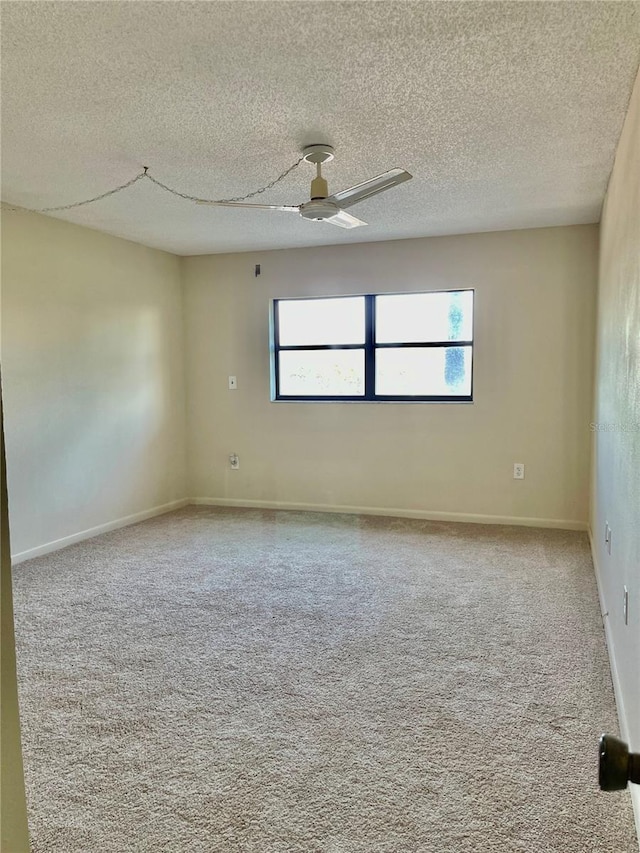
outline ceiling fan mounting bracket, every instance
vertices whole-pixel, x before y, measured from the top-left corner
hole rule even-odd
[[[322,164],[331,161],[334,157],[334,150],[332,146],[327,144],[313,144],[304,147],[302,151],[304,160],[310,163],[317,164]]]

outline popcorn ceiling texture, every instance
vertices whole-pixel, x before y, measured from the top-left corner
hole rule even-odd
[[[597,738],[601,731],[618,731],[589,545],[584,533],[290,512],[189,508],[19,565],[14,572],[17,647],[26,774],[34,853],[169,851],[196,853],[625,853],[637,851],[628,792],[604,795],[597,790]]]
[[[245,194],[269,182],[297,158],[302,144],[326,140],[336,145],[337,159],[325,170],[334,192],[396,166],[408,169],[416,179],[353,209],[370,226],[350,232],[289,214],[204,208],[167,195],[146,181],[121,194],[61,216],[68,220],[182,255],[364,241],[597,221],[640,55],[640,4],[629,2],[312,2],[224,2],[2,3],[3,200],[28,207],[46,207],[91,197],[135,176],[145,164],[156,177],[186,193],[218,198]],[[312,170],[306,164],[259,201],[296,204],[308,199]]]

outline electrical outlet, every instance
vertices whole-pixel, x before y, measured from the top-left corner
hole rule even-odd
[[[629,608],[629,593],[628,589],[625,585],[623,588],[623,614],[624,624],[628,626]]]
[[[524,463],[514,463],[513,468],[513,479],[525,479],[525,467]]]
[[[229,457],[230,466],[232,470],[239,470],[239,458],[237,454],[231,453]]]
[[[229,390],[237,390],[237,377],[235,376],[231,376],[231,374],[228,378],[228,386]]]

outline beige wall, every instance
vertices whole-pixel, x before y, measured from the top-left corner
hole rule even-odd
[[[316,506],[522,521],[540,520],[542,524],[583,527],[587,526],[594,319],[598,229],[592,225],[331,247],[183,258],[188,390],[188,460],[190,497],[226,502]],[[269,300],[274,297],[476,287],[475,404],[270,403]],[[512,480],[513,462],[525,462],[526,480]],[[240,471],[231,471],[227,460],[232,451],[240,456]],[[238,391],[227,390],[228,374],[238,377]],[[261,263],[262,276],[254,277],[254,264]]]
[[[2,223],[2,359],[11,535],[14,555],[29,552],[77,535],[185,497],[185,445],[182,318],[180,262],[175,256],[47,217],[24,213],[5,213]]]
[[[600,428],[594,433],[592,539],[603,601],[623,732],[636,751],[640,751],[640,153],[640,76],[636,83],[620,141],[603,211],[598,303],[596,389],[594,421]],[[629,620],[626,626],[623,620],[623,588],[626,584],[630,594]],[[612,529],[611,555],[605,546],[604,527],[606,520]],[[636,815],[640,835],[640,795],[637,786],[631,786],[637,795]]]

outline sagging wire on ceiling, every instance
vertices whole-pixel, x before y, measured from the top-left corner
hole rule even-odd
[[[241,202],[261,194],[272,188],[286,177],[301,164],[305,157],[301,157],[296,161],[271,182],[243,196],[221,199],[207,199],[181,192],[164,184],[148,173],[148,167],[144,166],[143,171],[127,182],[97,196],[68,204],[38,209],[10,206],[3,203],[2,209],[9,212],[26,212],[49,213],[67,210],[96,202],[129,188],[142,179],[146,178],[162,189],[178,197],[195,202],[206,202],[210,204],[234,202]]]

